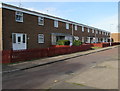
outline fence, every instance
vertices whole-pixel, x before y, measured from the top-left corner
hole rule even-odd
[[[92,43],[91,45],[95,47],[106,47],[110,46],[110,44],[110,43]],[[120,44],[119,42],[113,42],[115,43],[111,43],[111,45],[111,46],[118,45]]]
[[[14,51],[12,50],[4,50],[2,53],[2,63],[12,63],[22,61],[37,59],[45,57],[56,56],[56,55],[67,54],[76,52],[83,51],[91,49],[91,46],[93,45],[89,44],[84,44],[80,46],[73,46],[59,47],[54,47],[54,46],[49,48],[39,49],[35,49],[21,50]]]

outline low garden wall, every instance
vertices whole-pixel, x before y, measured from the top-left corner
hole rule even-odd
[[[2,63],[12,63],[22,61],[32,60],[41,58],[54,56],[59,55],[72,53],[77,52],[83,51],[91,49],[92,45],[90,44],[82,44],[84,45],[76,46],[61,46],[63,47],[59,46],[53,46],[49,48],[39,49],[35,49],[21,50],[14,51],[12,50],[6,50],[2,51]]]
[[[94,47],[106,47],[110,46],[110,44],[110,43],[92,43],[91,45]],[[119,42],[113,42],[115,43],[112,43],[111,42],[111,46],[118,45],[120,44]]]

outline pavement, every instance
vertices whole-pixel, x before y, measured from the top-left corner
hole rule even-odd
[[[98,52],[108,50],[114,48],[118,46],[120,46],[120,45],[115,45],[117,46],[112,46],[103,48],[95,49],[96,50],[91,50],[80,52],[69,54],[63,55],[52,57],[44,58],[36,60],[29,61],[17,63],[11,64],[3,64],[2,67],[2,72],[5,73],[13,72],[17,71],[24,70],[40,66],[42,66],[58,62],[68,60],[66,59],[70,59],[86,55],[90,55],[89,54]]]

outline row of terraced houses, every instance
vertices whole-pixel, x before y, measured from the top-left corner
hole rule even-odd
[[[90,43],[105,42],[109,42],[110,32],[100,29],[86,25],[68,20],[53,16],[41,13],[34,11],[29,10],[24,8],[17,7],[15,6],[2,3],[0,5],[0,49],[3,50],[19,50],[23,49],[42,48],[46,48],[51,46],[52,45],[56,45],[57,41],[60,40],[68,40],[70,41],[70,45],[72,45],[74,39],[75,40],[80,40],[85,43]]]

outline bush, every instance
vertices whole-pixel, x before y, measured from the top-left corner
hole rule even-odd
[[[73,46],[78,46],[82,45],[82,42],[79,40],[74,40],[73,42]]]
[[[70,45],[70,41],[68,40],[59,40],[57,43],[57,45]]]

